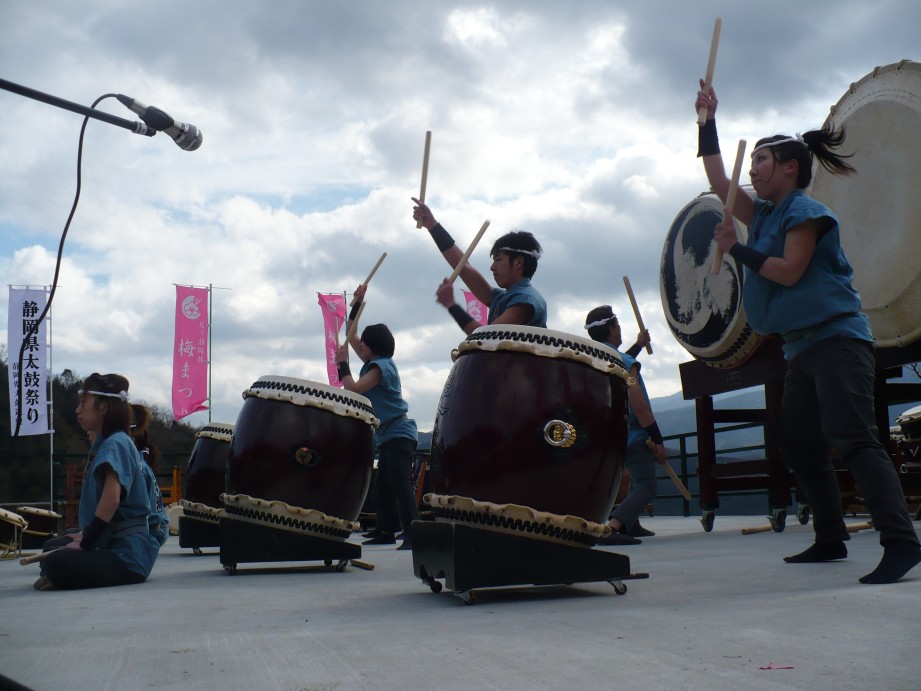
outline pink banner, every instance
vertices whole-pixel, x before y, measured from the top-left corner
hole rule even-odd
[[[208,409],[204,402],[208,400],[208,289],[185,286],[176,286],[175,342],[174,346],[172,396],[173,416],[177,421],[195,412]]]
[[[343,386],[338,377],[336,358],[336,354],[339,332],[346,319],[346,303],[344,294],[318,294],[318,302],[323,312],[325,346],[328,376],[330,385],[339,387]]]
[[[463,292],[466,300],[466,311],[478,324],[482,326],[487,324],[488,312],[488,308],[480,301],[475,297],[473,293],[463,288]]]

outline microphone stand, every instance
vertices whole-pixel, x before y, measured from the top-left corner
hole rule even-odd
[[[0,88],[36,100],[129,130],[137,134],[152,137],[158,130],[152,128],[142,122],[129,120],[122,118],[41,92],[0,78]]]

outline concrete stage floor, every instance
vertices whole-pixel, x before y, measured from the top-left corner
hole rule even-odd
[[[921,690],[921,566],[896,585],[864,586],[856,579],[874,568],[882,554],[875,531],[854,533],[846,561],[825,564],[789,565],[781,557],[800,551],[812,541],[812,528],[788,520],[785,532],[742,535],[739,529],[768,523],[764,518],[717,515],[712,533],[704,532],[697,518],[655,517],[642,522],[658,534],[637,546],[603,549],[630,556],[632,571],[649,573],[649,579],[625,581],[629,592],[620,596],[605,582],[566,586],[483,589],[471,607],[446,591],[436,594],[413,575],[412,555],[389,546],[363,547],[362,559],[377,566],[372,572],[349,566],[341,573],[315,562],[280,564],[241,564],[235,577],[222,570],[216,547],[197,557],[171,537],[146,584],[82,591],[35,592],[32,588],[39,566],[0,561],[0,674],[34,690],[169,689],[323,689],[642,689],[826,689]]]

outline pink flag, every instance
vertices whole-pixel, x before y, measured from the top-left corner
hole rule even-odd
[[[487,324],[488,308],[480,301],[475,297],[473,293],[463,288],[463,292],[466,300],[466,311],[478,324],[482,326]]]
[[[176,285],[175,340],[173,358],[173,374],[172,395],[173,417],[177,421],[191,414],[209,408],[204,403],[208,398],[208,289]]]
[[[336,357],[338,334],[346,318],[346,309],[345,296],[341,294],[318,294],[318,301],[323,313],[325,342],[328,377],[330,385],[341,387],[342,385],[338,377]]]

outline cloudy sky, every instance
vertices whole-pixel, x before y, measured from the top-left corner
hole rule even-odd
[[[54,371],[117,371],[130,377],[133,397],[169,408],[175,284],[213,285],[213,420],[234,422],[246,387],[265,373],[326,382],[321,315],[316,293],[353,291],[384,250],[389,254],[370,287],[364,323],[386,322],[394,332],[405,397],[422,430],[432,429],[436,402],[462,333],[434,299],[434,289],[450,271],[427,234],[412,223],[410,197],[418,194],[425,130],[433,131],[427,200],[463,248],[487,218],[492,226],[470,261],[488,276],[488,249],[497,235],[517,227],[533,231],[546,249],[534,282],[549,301],[549,328],[581,334],[586,311],[599,304],[613,304],[630,336],[636,332],[621,277],[629,274],[656,352],[643,360],[646,383],[653,397],[679,392],[678,364],[691,358],[666,327],[660,299],[659,262],[666,233],[677,212],[707,185],[696,151],[695,92],[706,67],[714,19],[724,18],[714,83],[720,97],[720,133],[731,160],[734,141],[817,127],[850,85],[880,65],[917,58],[921,5],[913,0],[818,0],[787,2],[512,0],[495,2],[219,1],[127,3],[116,0],[29,2],[0,0],[0,78],[86,106],[105,94],[124,93],[201,128],[205,142],[197,152],[184,152],[162,133],[151,139],[91,120],[85,141],[81,200],[68,236],[53,314]],[[8,285],[50,285],[61,234],[75,194],[80,116],[0,89],[0,274]],[[98,108],[128,119],[134,115],[110,97]],[[203,425],[209,414],[197,412],[186,421]]]

